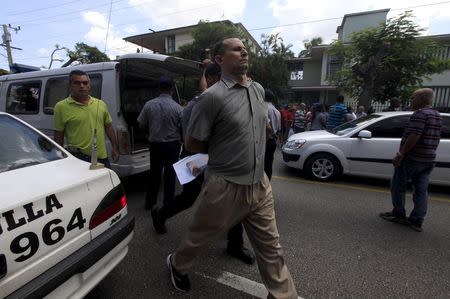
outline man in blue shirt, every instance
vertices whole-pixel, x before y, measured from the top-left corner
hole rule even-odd
[[[340,125],[345,122],[345,115],[347,112],[347,107],[344,103],[344,97],[341,95],[339,95],[336,100],[336,104],[331,106],[329,110],[328,118],[326,128],[327,126],[327,130],[330,130]]]

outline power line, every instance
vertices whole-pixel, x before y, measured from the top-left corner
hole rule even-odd
[[[109,29],[110,25],[111,13],[113,1],[111,0],[110,3],[109,15],[108,20],[106,35],[105,40],[105,46],[104,53],[106,53],[108,37]]]
[[[248,29],[248,31],[253,31],[271,29],[279,27],[286,27],[314,23],[329,21],[334,20],[341,20],[342,16],[338,17],[319,19],[313,20],[293,23],[287,24],[283,24],[275,26],[271,26],[258,28]],[[405,10],[409,9],[425,7],[446,4],[450,3],[450,1],[443,1],[441,2],[431,3],[413,6],[403,8],[399,8],[391,9],[391,11]],[[217,5],[218,3],[208,5],[204,6],[185,10],[177,11],[163,15],[157,17],[162,17],[176,14],[207,7]],[[62,35],[53,36],[56,37],[61,37],[70,36],[75,33],[66,33]],[[113,11],[117,11],[129,8],[131,6],[127,6],[111,10]],[[113,26],[118,27],[130,25],[130,23],[123,23],[119,24]],[[148,18],[139,19],[143,22],[148,20]],[[117,3],[123,0],[117,0],[112,3]],[[30,60],[33,58],[26,58],[22,60]],[[123,47],[119,48],[115,48],[118,50],[127,47]],[[41,23],[43,24],[54,23],[54,22]],[[98,7],[102,7],[107,5],[96,6]],[[142,22],[135,22],[132,24],[140,23]],[[137,5],[139,6],[145,4],[145,3]],[[43,58],[42,56],[38,58]]]
[[[320,19],[308,21],[299,22],[295,23],[285,24],[275,26],[271,26],[258,28],[248,29],[248,31],[253,31],[271,29],[281,27],[286,27],[300,25],[328,21],[341,19],[344,17],[340,16],[342,17],[337,17]],[[450,3],[450,1],[444,1],[442,2],[432,3],[401,8],[391,9],[391,11],[406,10],[416,8],[446,4]]]
[[[61,19],[58,17],[74,14],[76,14],[90,10],[96,9],[110,5],[109,1],[103,4],[89,7],[83,9],[75,10],[71,10],[70,12],[62,13],[58,13],[57,15],[53,15],[47,16],[31,19],[25,20],[21,20],[22,25],[23,24],[32,25],[40,25],[57,22],[60,21],[67,21],[67,18],[63,18]],[[42,18],[48,19],[56,18],[53,22],[35,23],[32,22],[37,21],[44,19]],[[116,0],[112,3],[116,3],[124,1],[125,0]]]
[[[47,10],[47,9],[59,7],[71,4],[75,2],[78,2],[82,0],[73,0],[75,1],[71,1],[52,6],[48,6],[43,8],[34,9],[26,11],[21,10],[20,12],[14,13],[10,13],[6,12],[5,15],[11,16],[27,14],[31,13],[35,13],[37,11]]]

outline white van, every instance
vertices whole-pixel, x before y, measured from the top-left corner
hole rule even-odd
[[[74,69],[82,70],[89,74],[91,81],[91,95],[104,101],[107,105],[117,134],[119,149],[121,155],[119,161],[111,163],[112,169],[120,176],[127,176],[148,170],[150,163],[148,145],[145,130],[139,129],[136,119],[146,101],[159,95],[158,86],[158,80],[161,75],[168,75],[173,77],[185,87],[184,81],[187,77],[194,76],[199,79],[201,72],[201,64],[194,61],[158,54],[137,53],[120,56],[117,61],[73,66],[64,68],[5,75],[0,77],[0,110],[14,115],[22,119],[51,137],[53,136],[53,109],[56,103],[69,95],[68,75]],[[180,95],[178,89],[174,99],[180,102]],[[108,140],[107,145],[110,153],[110,145]]]

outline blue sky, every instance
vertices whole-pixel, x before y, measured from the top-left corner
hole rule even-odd
[[[13,62],[41,67],[49,67],[50,56],[56,45],[73,49],[76,42],[83,42],[97,47],[112,58],[125,53],[135,52],[138,46],[124,42],[122,38],[133,35],[147,33],[151,27],[154,31],[195,24],[200,20],[214,21],[224,19],[241,22],[258,42],[262,33],[268,34],[279,32],[285,43],[293,45],[292,49],[296,54],[302,49],[303,41],[320,35],[327,43],[336,38],[336,29],[345,14],[378,9],[391,8],[388,17],[394,17],[408,8],[412,9],[418,24],[427,29],[425,35],[450,34],[450,1],[416,0],[359,0],[339,1],[335,0],[321,1],[286,0],[215,0],[211,1],[201,0],[167,0],[163,1],[151,0],[42,0],[38,1],[24,0],[2,0],[2,8],[0,12],[0,24],[9,24],[13,27],[21,26],[18,32],[11,30],[12,45],[23,50],[13,50]],[[5,48],[0,47],[0,68],[8,69],[8,65]],[[66,60],[65,51],[56,51],[54,58]],[[63,62],[54,61],[52,68],[59,67]]]

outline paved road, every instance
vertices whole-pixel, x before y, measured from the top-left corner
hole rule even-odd
[[[276,204],[277,221],[286,260],[301,298],[450,298],[450,193],[446,188],[432,187],[429,216],[425,223],[423,233],[417,233],[408,227],[386,222],[377,217],[379,212],[390,210],[390,203],[387,181],[349,177],[334,183],[319,183],[304,179],[299,172],[284,168],[278,153],[274,166],[274,176],[272,183]],[[159,236],[153,230],[149,213],[143,210],[143,197],[146,180],[141,176],[125,180],[130,212],[136,215],[135,235],[126,258],[87,298],[253,298],[261,296],[261,282],[256,266],[248,266],[230,258],[224,252],[226,242],[221,240],[211,246],[210,250],[198,258],[190,276],[193,288],[189,294],[181,294],[172,290],[164,260],[168,253],[173,251],[183,236],[192,214],[189,210],[168,221],[168,234]],[[407,207],[411,207],[410,199]]]

